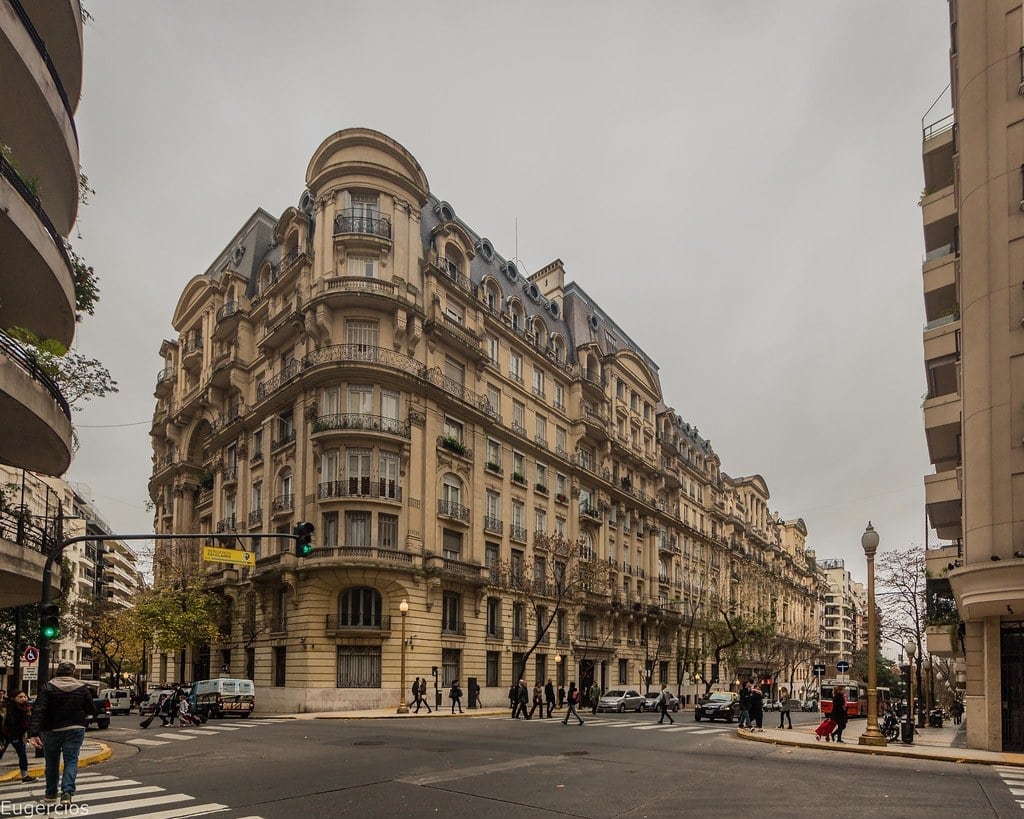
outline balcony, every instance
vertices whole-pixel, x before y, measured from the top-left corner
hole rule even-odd
[[[960,354],[960,331],[961,327],[959,311],[955,310],[926,324],[924,330],[924,356],[925,362],[936,362],[943,359],[952,360],[958,359]]]
[[[955,155],[957,151],[956,140],[956,124],[953,113],[950,113],[924,127],[922,135],[922,155],[926,190],[939,190],[953,183],[954,173],[953,167]]]
[[[286,494],[275,497],[272,503],[271,512],[274,517],[281,515],[291,514],[294,509],[294,494]]]
[[[439,499],[437,509],[438,516],[459,522],[465,524],[469,524],[470,510],[455,501]]]
[[[238,477],[237,465],[229,465],[222,468],[222,486],[237,483]]]
[[[960,445],[962,403],[958,394],[951,393],[946,395],[926,399],[924,403],[924,425],[930,461],[939,472],[956,464],[960,457]]]
[[[393,479],[374,477],[352,477],[344,479],[325,482],[318,484],[317,497],[321,501],[339,498],[354,498],[375,499],[402,502],[402,487]]]
[[[435,254],[431,260],[432,267],[450,281],[454,282],[457,287],[475,299],[478,298],[478,286],[472,282],[469,278],[464,275],[462,269],[452,260]]]
[[[488,625],[485,636],[487,641],[496,642],[500,642],[504,640],[504,630],[502,626],[492,626]]]
[[[347,633],[352,635],[363,634],[372,634],[389,637],[391,629],[391,615],[380,615],[374,618],[369,618],[369,623],[360,618],[354,618],[350,615],[326,614],[325,630],[330,634]]]
[[[452,345],[458,347],[476,361],[484,361],[487,357],[478,334],[457,320],[435,308],[433,317],[424,322],[423,328],[426,334],[439,338]]]
[[[9,162],[0,155],[0,245],[3,249],[0,259],[0,328],[20,326],[30,329],[42,338],[53,338],[70,347],[74,335],[75,315],[75,295],[72,268],[63,240],[33,191]]]
[[[584,405],[581,420],[583,424],[583,430],[584,434],[593,440],[600,442],[606,441],[610,439],[610,420],[607,415],[603,414],[590,405]]]
[[[314,303],[324,303],[333,308],[355,305],[378,306],[389,310],[398,305],[406,306],[409,302],[402,297],[398,285],[392,282],[374,278],[353,276],[351,277],[332,277],[323,281],[323,291],[313,290]]]
[[[285,432],[280,432],[276,438],[272,440],[271,447],[271,452],[274,452],[290,445],[294,445],[296,440],[296,433],[294,429],[292,429]]]
[[[176,370],[172,367],[166,367],[157,373],[155,393],[156,397],[167,398],[173,391],[173,386],[176,380]]]
[[[282,367],[282,371],[269,379],[258,384],[256,393],[258,401],[270,395],[285,386],[298,376],[303,369],[299,361],[292,361]]]
[[[600,522],[602,518],[601,511],[595,506],[581,504],[580,509],[580,520],[586,520]]]
[[[14,159],[24,171],[37,179],[42,204],[60,235],[66,237],[74,223],[79,206],[79,149],[73,114],[77,104],[82,70],[80,30],[74,33],[78,48],[61,61],[70,81],[68,90],[35,21],[49,37],[54,31],[52,24],[67,15],[59,11],[60,3],[49,4],[45,10],[37,3],[24,0],[8,0],[2,7],[0,46],[0,74],[3,78],[7,100],[18,102],[0,108],[0,132]],[[61,47],[60,41],[52,41],[49,45]],[[68,36],[74,26],[69,23]]]
[[[262,525],[263,517],[263,512],[262,508],[251,511],[248,515],[248,524],[250,528],[255,528]]]
[[[236,531],[236,515],[231,515],[217,522],[216,527],[216,532],[221,533],[232,532]]]
[[[953,540],[962,536],[961,516],[962,512],[962,501],[960,475],[960,468],[946,470],[941,473],[925,476],[926,509],[931,523],[939,538]]]
[[[527,542],[527,531],[525,527],[517,524],[511,524],[509,530],[509,535],[511,540],[516,542],[525,543]]]
[[[408,440],[410,436],[410,424],[408,420],[403,420],[365,413],[341,413],[319,416],[313,421],[311,433],[315,437],[327,432],[345,431],[364,432],[378,432],[390,436],[397,436]]]
[[[53,475],[62,475],[70,464],[72,448],[72,434],[70,408],[56,383],[16,341],[5,333],[0,332],[0,374],[4,386],[0,393],[0,416],[3,420],[4,434],[0,436],[0,462]]]
[[[242,313],[240,302],[232,300],[226,303],[216,311],[215,324],[212,335],[215,340],[223,341],[232,338],[236,333]]]
[[[204,345],[202,336],[198,332],[194,332],[181,339],[180,349],[182,360],[182,366],[187,370],[191,372],[197,372],[202,364],[203,352]]]
[[[466,637],[466,625],[465,621],[442,621],[441,630],[442,637]]]
[[[484,531],[492,534],[502,535],[504,530],[503,522],[499,517],[488,515],[484,516]]]
[[[333,232],[336,239],[346,240],[345,244],[357,244],[382,249],[390,248],[392,241],[392,222],[389,216],[362,209],[347,209],[335,214]]]
[[[511,642],[519,644],[527,642],[527,632],[525,626],[520,626],[518,627],[514,626],[511,635]]]

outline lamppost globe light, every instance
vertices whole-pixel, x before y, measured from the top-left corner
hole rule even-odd
[[[406,619],[409,608],[407,600],[403,598],[399,606],[401,617],[401,645],[400,649],[401,655],[400,675],[401,683],[399,694],[400,699],[397,711],[398,714],[409,714],[409,709],[405,698],[406,678]]]
[[[403,599],[400,604],[399,609],[402,614],[406,614],[409,610],[409,605],[406,599]]]
[[[879,544],[879,535],[874,529],[870,521],[869,521],[861,539],[861,544],[865,554],[869,557],[873,556]]]
[[[554,656],[554,661],[556,665],[561,663],[562,661],[562,657],[560,653],[556,653],[555,658]]]
[[[904,647],[904,649],[910,661],[913,662],[914,657],[916,653],[916,644],[912,641],[908,641]]]

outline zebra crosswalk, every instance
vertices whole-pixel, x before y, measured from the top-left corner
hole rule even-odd
[[[177,792],[169,792],[163,788],[131,779],[124,779],[111,775],[83,771],[78,774],[73,804],[76,812],[66,809],[60,815],[103,816],[115,819],[173,819],[211,815],[223,816],[227,819],[261,819],[243,812],[241,817],[227,805],[215,802],[199,802],[193,795]],[[29,816],[46,812],[42,800],[46,788],[41,780],[30,784],[18,783],[13,787],[0,789],[0,798],[12,815]]]
[[[1024,810],[1024,768],[1009,766],[998,766],[992,766],[1006,785],[1020,807]]]
[[[718,734],[734,732],[734,729],[723,727],[713,727],[707,724],[695,723],[686,723],[676,720],[675,724],[669,723],[660,724],[650,719],[640,719],[616,718],[584,715],[585,724],[607,728],[617,728],[646,731],[651,730],[672,733],[684,733],[696,735]],[[534,719],[529,721],[543,724],[562,724],[560,719],[552,718],[548,719]],[[509,721],[510,717],[498,716],[489,719]]]
[[[214,723],[210,722],[193,728],[170,727],[158,729],[158,732],[126,740],[126,744],[132,744],[138,747],[152,747],[182,742],[216,734],[249,730],[263,726],[281,724],[277,721],[269,720],[256,720],[249,719],[232,721],[229,725],[222,722]]]

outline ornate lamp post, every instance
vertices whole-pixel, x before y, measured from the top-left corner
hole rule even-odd
[[[874,583],[874,558],[879,542],[879,536],[869,521],[866,529],[861,538],[861,544],[867,560],[868,602],[868,719],[867,728],[858,741],[860,745],[883,746],[888,745],[878,726],[877,679],[877,620]]]
[[[914,689],[913,685],[914,671],[914,659],[916,652],[916,646],[913,641],[908,641],[904,647],[908,660],[908,692],[906,722],[903,731],[902,740],[904,744],[913,744],[914,726]]]
[[[398,714],[409,714],[409,709],[405,698],[406,696],[406,617],[409,610],[409,605],[406,599],[402,599],[399,607],[401,615],[401,685],[399,694],[400,700],[397,711]]]

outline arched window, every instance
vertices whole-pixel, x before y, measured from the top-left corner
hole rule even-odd
[[[294,504],[293,489],[293,478],[291,468],[285,468],[280,475],[280,494],[279,492],[280,508],[285,509],[292,508]]]
[[[538,346],[546,344],[547,338],[547,334],[545,325],[539,318],[535,318],[532,326],[532,330],[535,335]]]
[[[355,587],[344,590],[340,595],[338,609],[339,627],[372,628],[380,628],[382,621],[382,598],[378,591],[369,587]]]
[[[444,476],[442,483],[442,499],[446,505],[456,507],[461,506],[461,500],[462,482],[456,475],[449,473]]]
[[[464,257],[460,249],[454,243],[448,243],[445,248],[443,265],[447,273],[451,276],[458,276],[463,275],[464,267]]]
[[[484,300],[487,308],[493,312],[497,313],[501,313],[501,305],[502,297],[501,290],[493,280],[488,280],[484,286]]]
[[[521,303],[517,300],[512,300],[509,305],[509,312],[512,328],[518,332],[522,332],[525,328],[525,314]]]
[[[554,351],[555,359],[560,363],[565,362],[565,344],[564,340],[560,335],[556,335],[552,340],[552,347]]]

